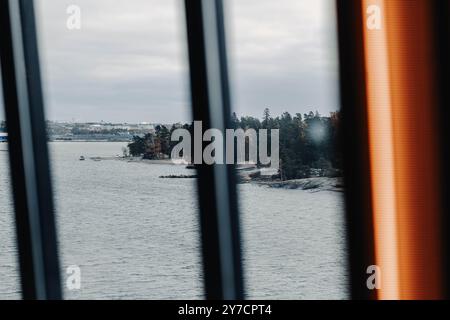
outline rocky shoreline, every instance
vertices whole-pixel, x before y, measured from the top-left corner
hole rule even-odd
[[[317,175],[311,177],[298,179],[287,180],[281,181],[279,174],[270,175],[270,171],[266,171],[265,175],[261,172],[266,169],[250,168],[245,168],[241,170],[237,170],[238,176],[238,183],[250,183],[277,189],[289,189],[294,190],[294,189],[314,191],[330,191],[343,192],[343,178],[338,175],[337,171],[329,170],[326,171],[317,169],[311,171]]]
[[[253,166],[241,166],[237,171],[238,184],[242,184],[249,183],[270,188],[278,189],[297,190],[302,190],[314,192],[325,191],[343,192],[344,190],[343,177],[314,177],[299,179],[282,181],[269,175],[261,175],[262,169],[258,169]],[[170,159],[158,160],[147,160],[137,157],[90,157],[90,159],[95,161],[106,160],[118,160],[137,163],[155,164],[164,165],[176,165]],[[183,175],[178,175],[160,176],[161,179],[194,179],[198,176],[194,174],[190,175],[181,174]]]
[[[344,188],[343,179],[341,178],[315,177],[311,178],[299,179],[294,180],[280,181],[259,181],[251,182],[259,185],[277,189],[288,189],[292,190],[297,189],[311,191],[328,191],[343,192]]]
[[[168,175],[166,176],[159,176],[159,178],[164,179],[192,179],[197,178],[197,175]]]
[[[267,179],[261,178],[260,176],[252,178],[250,174],[243,177],[241,172],[238,171],[238,184],[253,184],[265,187],[277,189],[300,190],[315,192],[324,191],[343,192],[344,190],[343,178],[339,177],[315,177],[300,179],[282,181],[280,180],[272,180],[268,177]],[[171,175],[169,176],[160,176],[160,178],[169,179],[184,179],[197,178],[197,175]]]

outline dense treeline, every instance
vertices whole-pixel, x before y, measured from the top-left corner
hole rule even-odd
[[[171,136],[172,132],[178,127],[176,126],[172,126],[170,132],[167,127],[162,125],[157,125],[154,133],[147,133],[144,137],[137,136],[133,136],[133,141],[128,144],[129,154],[133,156],[143,156],[144,159],[158,159],[169,158],[172,148],[177,142],[171,142]],[[182,127],[189,129],[190,126],[186,124],[186,125]]]
[[[291,179],[304,178],[312,176],[335,176],[340,174],[341,158],[337,151],[340,116],[339,112],[332,113],[328,116],[322,116],[317,112],[302,115],[298,113],[293,116],[286,112],[279,116],[272,118],[269,109],[265,109],[261,120],[254,117],[243,117],[239,119],[234,112],[231,118],[232,129],[280,129],[280,175],[282,179]],[[128,146],[130,155],[137,156],[142,156],[147,159],[160,159],[169,157],[172,147],[178,143],[170,141],[172,131],[181,126],[193,133],[193,124],[185,124],[184,125],[173,126],[169,129],[165,126],[157,126],[155,132],[147,134],[143,137],[135,136]]]
[[[232,121],[234,128],[275,129],[280,129],[280,146],[281,174],[283,179],[290,179],[305,178],[314,175],[321,175],[332,176],[339,175],[341,166],[341,158],[337,150],[338,142],[338,132],[340,115],[339,112],[332,113],[327,117],[322,116],[317,112],[315,113],[311,112],[302,115],[298,113],[293,116],[287,112],[275,118],[271,117],[269,109],[265,108],[262,120],[252,117],[243,117],[239,120],[235,113],[232,117]]]

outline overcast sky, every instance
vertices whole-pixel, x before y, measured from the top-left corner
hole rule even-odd
[[[52,120],[135,122],[156,122],[171,123],[190,119],[190,109],[187,57],[185,41],[184,14],[181,0],[37,0],[37,8],[41,58],[48,118]],[[337,86],[336,27],[332,0],[225,0],[227,21],[233,108],[240,115],[251,115],[261,117],[264,108],[269,106],[274,116],[288,110],[291,114],[317,110],[324,114],[338,109]],[[81,8],[81,30],[69,30],[66,26],[67,17],[66,8],[73,3]]]

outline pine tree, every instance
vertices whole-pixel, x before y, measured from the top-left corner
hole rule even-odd
[[[265,108],[263,114],[263,118],[262,127],[265,129],[269,129],[271,117],[269,108]]]
[[[233,112],[231,118],[231,125],[233,129],[235,129],[239,128],[239,120],[237,116],[236,112]]]

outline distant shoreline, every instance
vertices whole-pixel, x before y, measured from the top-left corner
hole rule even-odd
[[[106,143],[130,143],[130,141],[124,141],[106,140],[50,140],[47,142],[52,142],[50,143],[57,142],[62,142],[66,143],[77,142],[83,142],[101,143],[99,142]]]
[[[115,160],[127,162],[132,163],[156,164],[165,165],[178,165],[174,163],[169,159],[163,159],[157,160],[143,159],[140,157],[134,157],[112,156],[108,157],[102,156],[91,156],[86,158],[90,159],[88,160],[98,161],[102,161]]]
[[[121,160],[124,161],[138,163],[153,164],[168,165],[177,165],[169,159],[154,160],[146,159],[138,159],[132,158],[126,157],[128,158],[121,157],[123,158],[117,158],[117,160]]]

